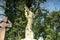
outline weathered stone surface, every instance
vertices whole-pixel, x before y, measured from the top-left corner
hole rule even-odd
[[[0,40],[4,40],[5,34],[5,29],[1,29],[0,27]]]
[[[8,27],[12,27],[12,23],[8,20],[7,21],[7,17],[4,16],[1,23],[0,24],[0,40],[4,40],[5,36],[5,28]],[[8,23],[5,22],[9,21],[8,22]]]
[[[32,30],[33,19],[34,17],[34,13],[30,11],[26,6],[25,9],[25,15],[27,19],[28,22],[27,23],[25,31],[25,39],[20,39],[23,40],[37,40],[35,39],[34,38],[34,34]]]
[[[35,39],[31,39],[25,38],[27,39],[20,39],[23,40],[37,40]]]

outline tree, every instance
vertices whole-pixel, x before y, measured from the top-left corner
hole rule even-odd
[[[59,12],[53,12],[51,14],[48,15],[47,13],[48,13],[48,11],[44,9],[42,9],[46,11],[46,13],[42,13],[41,8],[40,8],[40,3],[46,1],[46,0],[34,0],[32,1],[32,0],[29,0],[29,1],[28,0],[6,0],[6,3],[8,3],[6,4],[6,8],[5,8],[6,12],[5,12],[6,16],[8,16],[9,18],[12,22],[13,23],[13,26],[11,30],[7,31],[7,33],[8,35],[6,35],[6,37],[7,39],[6,40],[20,40],[22,38],[26,37],[26,39],[28,34],[30,35],[29,37],[30,37],[30,39],[35,38],[38,39],[40,35],[43,32],[43,36],[45,40],[56,40],[56,30],[54,29],[54,26],[59,26],[60,23],[59,19],[60,20],[59,18],[60,16]],[[58,14],[55,14],[55,13],[58,13]],[[31,38],[31,35],[32,35],[32,38]],[[29,29],[30,29],[30,32]],[[30,4],[28,5],[28,4]],[[31,29],[33,29],[31,30]],[[36,34],[34,35],[34,34]],[[43,20],[42,20],[43,19]],[[58,27],[59,28],[59,27]],[[32,31],[33,30],[33,31]],[[29,32],[29,33],[28,32]],[[30,33],[30,34],[29,34]],[[25,36],[26,35],[26,36]],[[8,37],[9,36],[9,37]]]
[[[26,26],[27,20],[29,22],[28,20],[31,20],[31,22],[32,22],[31,25],[29,23],[27,25],[29,24],[32,29],[32,24],[33,24],[35,18],[40,17],[41,14],[40,14],[41,12],[40,6],[39,6],[40,2],[45,1],[45,0],[38,0],[36,1],[34,0],[33,2],[32,0],[29,1],[28,0],[6,0],[6,2],[7,3],[6,6],[8,9],[6,9],[6,15],[8,16],[10,20],[13,22],[13,25],[14,27],[11,29],[10,32],[8,32],[10,36],[11,35],[11,37],[8,40],[11,39],[11,40],[17,40],[14,38],[17,37],[17,35],[20,37],[19,35],[23,34],[25,31],[23,31],[25,29],[25,26],[26,26],[26,29],[28,26]],[[32,6],[35,6],[32,8]],[[30,3],[30,1],[32,2]],[[22,19],[22,17],[24,18]],[[23,26],[22,28],[21,26]],[[26,5],[29,4],[29,5]],[[28,12],[26,13],[26,12]],[[26,15],[24,16],[24,15]],[[11,17],[11,16],[13,16]],[[27,16],[29,16],[27,17]],[[20,25],[22,25],[20,26]],[[18,29],[20,29],[18,30]],[[22,33],[22,32],[24,32]],[[33,38],[35,38],[33,37]],[[21,40],[19,39],[19,40]],[[25,9],[25,10],[24,10]],[[24,12],[25,11],[25,12]],[[40,12],[40,13],[39,13]],[[21,17],[21,18],[20,18]],[[30,17],[31,17],[31,18]],[[30,19],[29,18],[30,18]],[[20,28],[19,28],[20,27]],[[35,29],[34,30],[35,30]],[[21,33],[21,34],[20,34]],[[19,35],[18,34],[19,34]],[[24,37],[24,36],[23,37]]]

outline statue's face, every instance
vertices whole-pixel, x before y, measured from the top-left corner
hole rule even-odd
[[[8,19],[5,15],[2,20],[3,22],[7,22]]]

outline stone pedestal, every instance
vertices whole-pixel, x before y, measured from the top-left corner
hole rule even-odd
[[[35,39],[30,39],[27,38],[23,39],[20,40],[37,40]]]

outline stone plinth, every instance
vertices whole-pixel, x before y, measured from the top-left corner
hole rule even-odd
[[[37,39],[32,39],[27,38],[23,39],[20,40],[35,40]]]

